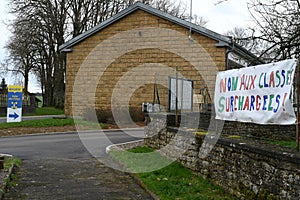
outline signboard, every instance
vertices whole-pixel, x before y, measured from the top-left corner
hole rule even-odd
[[[22,86],[8,86],[8,97],[7,116],[7,122],[21,122],[22,118]]]
[[[178,105],[178,110],[185,110],[189,111],[192,110],[193,100],[193,81],[191,80],[180,78],[178,78],[178,82],[177,95],[178,93],[177,101]],[[176,108],[176,77],[169,77],[169,110],[175,110]]]
[[[291,103],[289,99],[293,83],[296,65],[296,60],[294,59],[284,61],[251,67],[220,72],[217,74],[215,90],[214,102],[216,114],[216,119],[233,121],[250,122],[260,124],[294,124],[296,120],[295,114]]]

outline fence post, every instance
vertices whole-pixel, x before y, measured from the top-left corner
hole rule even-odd
[[[4,156],[0,156],[0,169],[4,169]]]
[[[179,116],[178,107],[178,66],[176,66],[176,97],[175,102],[176,100],[175,105],[176,103],[175,108],[175,126],[177,127],[179,124],[179,118],[178,114]]]
[[[300,107],[299,109],[300,105],[299,106],[300,102],[300,68],[299,70],[300,64],[300,59],[298,59],[297,66],[296,65],[297,75],[296,82],[297,86],[296,84],[297,98],[296,102],[297,104],[297,113],[296,118],[297,116],[296,127],[296,150],[299,151],[299,135],[300,137],[299,130],[299,115]]]

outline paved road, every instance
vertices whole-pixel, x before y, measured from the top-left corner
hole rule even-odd
[[[76,132],[72,133],[56,134],[25,136],[9,137],[4,137],[0,138],[0,152],[3,153],[11,154],[21,159],[25,160],[53,158],[67,158],[71,159],[82,158],[88,158],[92,156],[90,154],[82,143],[82,142],[89,143],[85,145],[95,145],[97,149],[97,153],[96,157],[105,156],[105,148],[112,143],[114,144],[137,140],[142,138],[144,133],[142,129],[133,129],[129,131],[130,136],[121,131],[104,131],[105,135],[99,135],[99,133],[91,131],[84,132],[80,134],[81,138]],[[110,141],[106,141],[108,137]]]
[[[75,133],[67,133],[63,134],[38,135],[32,136],[8,137],[0,138],[0,152],[5,153],[12,154],[22,159],[22,164],[20,168],[17,172],[17,186],[11,189],[5,199],[101,199],[153,199],[150,195],[134,181],[132,177],[125,173],[111,169],[92,157],[81,142],[80,137]],[[125,134],[119,131],[106,132],[106,136],[114,143],[119,142],[125,142],[139,139]],[[84,142],[96,141],[102,152],[96,155],[100,157],[105,155],[104,150],[107,142],[99,143],[99,133],[91,132],[84,132]],[[134,135],[143,137],[143,130],[133,130],[129,132]],[[105,140],[104,136],[101,136]]]

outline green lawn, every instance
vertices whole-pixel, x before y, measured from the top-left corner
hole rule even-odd
[[[45,119],[31,120],[19,122],[11,123],[0,123],[0,129],[18,127],[44,127],[59,126],[74,125],[74,120],[70,118],[62,119],[53,119],[49,118],[51,119]]]
[[[296,140],[285,140],[287,141],[280,140],[274,141],[276,140],[267,140],[268,143],[277,145],[291,148],[295,149],[296,147]]]
[[[158,195],[160,199],[164,200],[175,199],[181,200],[190,199],[200,200],[209,199],[236,199],[227,193],[220,187],[214,185],[210,183],[206,180],[196,175],[186,168],[177,162],[173,162],[173,163],[164,168],[156,171],[144,173],[140,173],[136,174],[139,179],[153,192]],[[120,162],[125,162],[127,167],[131,167],[135,168],[142,163],[135,163],[134,158],[129,158],[127,153],[116,153],[114,150],[111,155],[120,160]],[[137,154],[142,153],[148,153],[152,151],[152,150],[146,147],[138,147],[129,151]],[[167,159],[161,156],[158,157],[157,163],[166,161]]]
[[[273,139],[261,138],[262,141],[266,143],[280,146],[284,147],[293,148],[291,149],[296,149],[296,139],[294,140],[277,140]],[[230,135],[228,136],[227,137],[227,138],[232,139],[242,139],[243,137],[238,135]],[[244,137],[244,141],[245,140],[248,138],[246,137]]]
[[[39,108],[40,107],[36,108],[36,112],[34,113],[25,113],[24,116],[34,116],[49,115],[62,115],[64,114],[64,110],[55,108],[53,107],[43,107]]]
[[[61,118],[63,119],[57,118],[49,118],[47,119],[27,120],[26,121],[11,123],[0,123],[0,129],[10,128],[19,127],[44,127],[63,126],[68,126],[66,125],[74,126],[75,124],[73,119],[71,118]],[[79,120],[75,123],[82,126],[82,129],[90,130],[95,129],[99,129],[100,126],[102,130],[107,128],[107,125],[103,124],[94,123],[86,121],[80,120]]]
[[[19,167],[21,163],[21,160],[15,157],[5,157],[4,164],[4,170],[8,171],[9,169],[12,165],[13,164],[14,166]]]
[[[20,159],[13,157],[5,157],[4,164],[4,171],[8,172],[10,168],[11,168],[13,164],[14,166],[15,167],[20,167],[21,161]],[[16,182],[15,181],[17,178],[15,174],[13,173],[8,177],[6,177],[1,181],[6,182],[6,186],[8,190],[13,187],[16,186]]]
[[[36,107],[36,112],[34,113],[24,113],[23,116],[33,116],[50,115],[62,115],[64,114],[64,110],[63,109],[59,109],[52,107],[38,107],[37,109]],[[6,114],[4,113],[0,113],[0,117],[6,117]]]

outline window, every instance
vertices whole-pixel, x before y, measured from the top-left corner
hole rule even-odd
[[[169,109],[170,111],[174,111],[176,108],[176,94],[178,94],[177,99],[177,106],[178,110],[192,111],[193,101],[193,81],[188,79],[180,78],[177,79],[178,83],[179,84],[176,84],[176,78],[177,77],[169,77]],[[177,89],[176,86],[176,85],[177,85]]]

